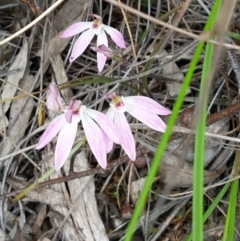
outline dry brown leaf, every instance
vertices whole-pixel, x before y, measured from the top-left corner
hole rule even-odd
[[[83,17],[87,12],[87,10],[89,7],[91,3],[91,1],[85,0],[81,2],[81,4],[80,5],[78,1],[72,0],[68,0],[58,12],[55,17],[53,23],[54,28],[52,32],[52,36],[50,36],[50,40],[46,47],[43,60],[43,68],[44,72],[48,67],[50,63],[50,58],[61,53],[64,50],[71,38],[63,39],[62,40],[59,36],[59,32],[63,30],[69,26],[67,25],[69,25],[75,22],[81,21]],[[41,57],[42,53],[42,50],[40,49],[36,55]]]
[[[158,173],[160,176],[160,181],[166,185],[168,186],[177,187],[187,187],[192,185],[193,177],[193,166],[189,163],[185,161],[182,167],[178,156],[170,154],[165,154],[162,158],[162,160]],[[204,173],[204,183],[207,183],[214,180],[216,178],[222,173],[222,170],[218,171],[209,171],[205,170]]]
[[[30,192],[24,197],[24,200],[32,202],[39,202],[54,206],[54,205],[58,205],[67,206],[67,203],[62,193],[62,192],[55,191],[51,189],[45,188],[40,188],[42,189],[35,188],[37,189],[34,189]],[[24,181],[19,181],[21,180],[14,178],[10,177],[8,178],[7,179],[7,183],[17,189],[23,188],[29,186],[29,183]]]
[[[87,176],[89,177],[84,177],[80,179],[76,179],[69,182],[69,189],[71,200],[74,206],[72,213],[77,228],[82,228],[83,235],[86,239],[84,240],[95,241],[99,241],[99,240],[103,241],[108,240],[104,226],[98,212],[96,200],[95,195],[95,187],[94,180],[93,176]],[[82,152],[76,156],[74,163],[74,170],[77,172],[88,170],[89,166],[84,152]],[[77,205],[74,203],[77,202]]]
[[[54,72],[54,76],[56,81],[58,85],[63,84],[68,82],[68,80],[65,69],[64,68],[64,64],[60,55],[56,55],[51,58],[51,64]],[[63,96],[65,100],[70,100],[72,98],[73,94],[71,90],[71,89],[68,88],[60,91]]]
[[[4,140],[2,141],[0,146],[1,150],[1,156],[4,156],[8,154],[13,151],[22,139],[24,135],[29,124],[29,120],[32,113],[33,108],[35,104],[32,98],[26,97],[22,97],[24,98],[19,98],[13,101],[11,105],[10,112],[9,124],[8,133],[8,137]],[[34,82],[34,78],[31,74],[30,76],[27,69],[24,75],[20,82],[18,83],[19,87],[27,92],[29,92]],[[20,96],[24,94],[22,91],[18,90],[17,89],[16,96]],[[0,167],[0,169],[4,163],[5,165],[5,162],[1,162]]]
[[[43,238],[38,239],[38,241],[52,241],[50,239],[46,237],[41,237]]]
[[[62,241],[63,240],[80,241],[84,241],[88,240],[86,239],[82,236],[81,235],[81,230],[77,230],[70,221],[70,219],[69,218],[67,222],[65,219],[65,216],[55,211],[50,211],[47,216],[50,217],[52,225],[54,226],[57,231],[61,226]],[[62,226],[63,222],[65,224]]]
[[[181,81],[182,82],[184,78],[184,76],[180,69],[178,67],[174,62],[172,62],[165,64],[162,68],[162,76]],[[183,85],[180,83],[166,83],[168,90],[168,94],[173,97],[178,95],[181,87]],[[159,62],[162,64],[168,62],[168,58],[165,57],[168,55],[168,54],[166,50],[162,50],[160,54],[161,58],[159,58]],[[186,95],[190,93],[190,89],[188,88],[186,92]]]
[[[193,179],[193,166],[189,163],[185,161],[183,166],[181,166],[181,161],[180,163],[179,157],[176,156],[171,154],[165,154],[162,159],[162,160],[158,173],[160,182],[163,183],[168,186],[175,187],[173,188],[180,187],[188,187],[192,185]],[[146,179],[146,177],[143,177],[131,183],[130,195],[132,203],[135,204],[138,198],[143,186]],[[222,172],[222,170],[218,171],[209,171],[205,170],[204,173],[204,183],[207,183],[212,181],[219,176]]]
[[[0,66],[2,66],[6,60],[6,59],[10,59],[8,58],[10,57],[12,52],[13,46],[8,44],[5,44],[0,46]],[[4,40],[5,36],[9,35],[10,33],[7,31],[5,31],[1,29],[0,34],[0,41]]]
[[[23,45],[20,51],[16,57],[13,63],[9,69],[8,72],[9,73],[7,79],[8,82],[18,86],[19,81],[20,81],[23,76],[24,75],[27,64],[28,48],[28,44],[26,40],[23,40]],[[0,124],[0,130],[2,133],[9,124],[8,118],[4,115],[8,110],[11,103],[10,101],[6,101],[5,103],[1,104],[0,109],[0,119],[1,117]],[[10,84],[5,84],[3,90],[1,98],[3,99],[12,98],[15,94],[17,90],[17,88],[16,88]]]
[[[37,216],[34,221],[32,228],[32,234],[34,237],[34,239],[37,239],[42,236],[42,234],[41,227],[46,216],[47,212],[47,205],[43,204],[39,204],[39,206],[37,208]]]
[[[59,202],[55,205],[51,205],[52,209],[65,217],[69,215],[68,207],[63,204],[68,203],[69,199],[69,196],[64,183],[59,183],[61,184],[52,185],[49,190],[54,191],[61,194],[62,198],[61,199],[65,201]],[[48,161],[44,163],[43,168],[44,169],[43,171],[45,172],[52,168],[54,168],[54,160],[53,153],[51,152],[47,154],[52,157],[48,160]],[[50,177],[50,179],[52,179],[63,176],[62,175],[62,173],[60,171],[59,173],[55,172]],[[68,165],[69,161],[70,160],[66,160],[63,168],[65,169],[65,166]],[[70,225],[74,225],[70,217],[68,220],[70,224]],[[68,173],[68,170],[67,171]]]
[[[103,241],[108,239],[104,226],[98,212],[95,195],[94,178],[91,176],[80,178],[68,182],[68,191],[64,183],[52,185],[50,189],[60,192],[62,192],[64,197],[68,204],[68,206],[62,206],[61,204],[52,206],[52,210],[56,210],[50,214],[48,214],[52,217],[52,221],[56,227],[59,227],[64,237],[75,237],[70,240],[90,240],[88,241],[94,240],[98,241],[99,240]],[[84,153],[81,153],[76,156],[74,163],[74,170],[78,172],[89,169],[88,163],[86,157]],[[70,163],[68,159],[63,166],[64,174],[69,172]],[[53,167],[53,159],[44,164],[46,165],[46,170]],[[51,178],[62,176],[60,172],[58,174],[54,173]],[[62,217],[66,217],[65,221]]]
[[[62,206],[60,201],[57,205],[51,205],[52,211],[48,213],[48,216],[51,217],[51,221],[54,227],[59,228],[60,232],[66,240],[78,241],[79,240],[85,240],[83,235],[81,231],[81,227],[79,230],[75,225],[75,219],[74,215],[71,215],[71,210],[70,212],[71,207],[69,194],[65,184],[63,183],[59,183],[61,184],[56,184],[51,186],[49,190],[61,193],[63,200],[64,198],[64,204],[65,202],[69,205],[65,206],[63,204]],[[45,172],[54,166],[54,158],[51,158],[49,161],[44,163]],[[69,160],[67,160],[63,166],[63,170],[67,173],[69,172]],[[58,173],[56,172],[52,174],[50,178],[56,178],[62,176],[61,172]],[[48,153],[52,156],[53,156],[52,153]]]
[[[9,241],[11,241],[10,237],[1,229],[0,230],[0,240]]]
[[[137,180],[132,182],[130,188],[130,194],[131,202],[132,204],[136,204],[137,201],[141,191],[145,182],[146,178],[147,177],[142,177],[144,178],[141,178]]]
[[[17,227],[15,235],[13,241],[27,241],[23,236],[22,231],[19,226],[18,224]],[[32,239],[28,239],[29,241]]]
[[[23,42],[23,44],[20,51],[16,57],[13,63],[9,69],[9,71],[17,70],[19,70],[11,73],[13,74],[9,74],[7,80],[10,84],[6,84],[5,85],[3,89],[2,96],[3,101],[5,99],[10,98],[14,96],[17,90],[17,88],[13,86],[13,85],[17,86],[18,86],[19,81],[20,81],[24,74],[27,66],[28,48],[28,43],[26,39],[24,39]],[[11,102],[9,101],[8,101],[4,103],[4,108],[3,106],[4,112],[5,113],[6,113],[10,106]],[[11,83],[14,84],[12,85],[11,85]]]
[[[204,166],[205,167],[206,167],[219,156],[219,154],[221,151],[225,142],[223,139],[214,138],[210,137],[206,137],[205,140]],[[167,150],[173,153],[178,156],[182,155],[182,154],[185,149],[185,134],[181,133],[176,133],[172,136],[172,140],[168,143]],[[214,123],[207,127],[206,132],[211,133],[217,134],[221,134],[226,133],[229,129],[229,119],[230,118],[226,117]],[[193,163],[194,157],[194,138],[192,138],[188,147],[185,160],[191,163]]]
[[[20,231],[22,235],[25,239],[23,240],[29,240],[32,230],[29,224],[25,222],[27,221],[26,220],[22,220],[21,214],[20,213],[20,217],[16,215],[9,211],[6,211],[4,215],[6,224],[11,231],[9,235],[12,240],[15,236],[16,232],[18,232],[19,227],[21,231]]]

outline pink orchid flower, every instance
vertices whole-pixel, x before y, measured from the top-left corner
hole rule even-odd
[[[113,122],[105,115],[100,112],[88,108],[84,105],[82,105],[81,101],[75,100],[76,101],[71,101],[69,106],[61,111],[66,112],[58,116],[52,120],[42,135],[37,145],[36,149],[40,149],[47,145],[58,133],[58,136],[55,153],[55,167],[57,171],[61,168],[68,157],[72,148],[76,135],[79,121],[82,121],[82,125],[86,136],[86,138],[93,153],[99,164],[102,168],[106,168],[107,163],[106,158],[107,153],[110,152],[109,140],[114,142],[119,143],[118,137],[115,134],[116,131]]]
[[[129,158],[134,161],[136,158],[135,142],[129,125],[126,118],[124,112],[128,112],[131,115],[151,128],[160,132],[164,132],[166,128],[166,124],[160,119],[158,115],[168,115],[172,112],[155,101],[148,97],[142,96],[136,96],[122,97],[118,96],[114,93],[108,93],[104,97],[112,99],[109,110],[106,114],[108,116],[112,119],[115,125],[118,132],[120,143],[125,151]]]
[[[62,38],[67,38],[78,34],[82,32],[83,32],[77,40],[74,45],[73,48],[70,58],[70,62],[74,61],[74,60],[82,54],[90,43],[95,35],[97,35],[97,46],[103,45],[103,44],[107,47],[108,47],[108,43],[107,36],[105,32],[107,32],[115,43],[121,48],[125,49],[126,47],[123,36],[119,31],[113,28],[102,23],[102,18],[96,14],[92,14],[92,15],[95,19],[91,22],[79,22],[74,24],[69,27],[59,35]],[[98,69],[100,73],[102,71],[105,64],[107,57],[103,54],[101,53],[97,53],[97,54]]]

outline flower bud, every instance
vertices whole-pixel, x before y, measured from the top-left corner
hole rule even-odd
[[[52,82],[49,87],[46,97],[46,104],[48,109],[57,112],[61,112],[63,108],[62,101],[61,97],[56,84],[53,82]]]
[[[107,57],[110,58],[114,58],[115,55],[113,51],[108,47],[107,47],[103,44],[104,45],[100,45],[97,47],[91,47],[92,50],[99,53],[103,54]]]

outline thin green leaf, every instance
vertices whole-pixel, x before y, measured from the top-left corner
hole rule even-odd
[[[201,100],[201,104],[202,108],[199,112],[199,117],[196,128],[196,132],[194,154],[194,164],[193,187],[193,240],[198,241],[203,241],[203,198],[204,170],[205,148],[205,140],[206,118],[206,113],[208,97],[208,94],[205,89],[208,73],[209,75],[212,60],[213,50],[213,44],[207,44],[205,54],[203,66],[201,82],[200,89],[200,93],[199,100]]]
[[[222,240],[225,241],[230,240],[234,240],[235,219],[236,217],[236,207],[237,203],[238,189],[239,179],[235,180],[231,183],[231,190],[229,198],[228,210],[225,224],[223,236]],[[239,175],[240,161],[240,151],[237,150],[236,153],[232,170],[231,177],[234,177]]]
[[[205,213],[204,212],[203,219],[203,225],[215,209],[220,201],[221,201],[223,197],[229,188],[230,187],[230,183],[225,184],[224,186],[217,196],[213,201]],[[186,241],[191,241],[193,237],[193,231],[191,231],[191,232],[185,240]]]

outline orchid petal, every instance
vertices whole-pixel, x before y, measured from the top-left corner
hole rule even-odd
[[[55,168],[58,172],[64,163],[67,159],[69,155],[71,150],[76,136],[78,124],[78,122],[74,121],[71,123],[67,123],[64,125],[59,133],[56,147],[55,154]]]
[[[91,22],[79,22],[74,24],[73,24],[70,26],[59,35],[60,38],[67,38],[78,34],[89,28],[91,28],[92,24]]]
[[[70,58],[70,62],[74,61],[77,58],[83,53],[93,38],[95,34],[94,33],[91,29],[89,29],[81,34],[80,36],[76,41],[73,47],[72,52]]]
[[[97,59],[98,71],[101,72],[102,72],[103,69],[106,62],[107,57],[103,54],[97,52]]]
[[[108,42],[107,37],[104,31],[102,30],[101,30],[97,37],[97,46],[104,45],[107,47],[108,47]],[[100,73],[103,69],[107,58],[104,54],[97,52],[97,59],[98,69]]]
[[[91,117],[100,127],[111,140],[116,143],[120,143],[119,139],[116,134],[116,130],[117,131],[114,124],[110,118],[106,115],[98,111],[90,109],[91,108],[86,108],[85,111],[85,113]]]
[[[80,108],[82,104],[83,103],[79,100],[71,100],[69,104],[68,109],[69,109],[73,111],[78,111]]]
[[[109,34],[112,39],[120,48],[125,49],[126,47],[123,35],[117,30],[116,29],[106,25],[103,25],[103,29]]]
[[[122,147],[126,153],[132,161],[135,161],[136,157],[135,142],[130,128],[124,113],[119,112],[115,111],[114,122],[115,126],[116,124],[117,131],[120,141]],[[111,106],[110,108],[112,108]]]
[[[73,111],[71,110],[67,110],[65,113],[65,117],[67,122],[70,123],[72,122]]]
[[[102,22],[102,17],[96,14],[89,14],[92,16],[96,18],[97,19],[101,20]]]
[[[137,109],[148,113],[151,113],[159,115],[168,115],[172,112],[166,108],[158,103],[152,99],[148,97],[142,96],[130,96],[128,97],[122,97],[123,102],[130,108],[133,108],[137,110]]]
[[[129,108],[127,105],[127,112],[137,119],[151,128],[158,131],[163,132],[166,130],[166,124],[160,119],[158,115],[152,113],[148,113],[144,111],[142,111],[136,108]]]
[[[107,115],[111,121],[114,122],[114,119],[116,111],[115,108],[114,108],[110,106],[107,111],[106,113],[106,117]],[[106,93],[105,98],[110,98],[106,95],[109,95],[107,94]]]
[[[103,136],[105,140],[106,146],[106,150],[108,154],[112,149],[113,147],[113,141],[108,137],[104,131],[102,131]]]
[[[63,113],[52,120],[42,135],[36,147],[36,149],[40,149],[44,147],[46,145],[57,135],[60,130],[64,125],[66,122],[64,115]]]
[[[113,123],[115,114],[115,109],[113,108],[109,108],[106,113],[106,115]],[[108,153],[112,150],[113,146],[113,140],[107,136],[107,153]],[[118,141],[118,144],[120,144],[120,141]],[[118,134],[117,131],[116,134]],[[115,123],[114,126],[115,128]],[[119,137],[118,138],[119,140]]]
[[[72,100],[69,105],[66,111],[65,112],[65,117],[68,123],[71,123],[72,121],[72,119],[73,115],[77,116],[76,112],[77,113],[78,113],[80,108],[82,104],[82,102],[78,100]],[[80,122],[80,119],[79,120]]]
[[[115,97],[116,97],[116,93],[114,92],[109,92],[105,94],[104,97],[104,98],[108,98],[111,99]]]
[[[82,106],[80,110],[80,113],[82,121],[83,128],[88,142],[91,149],[100,166],[105,169],[107,164],[106,158],[107,146],[106,139],[105,139],[102,131],[100,128],[92,119],[86,112],[85,114],[86,107]]]

